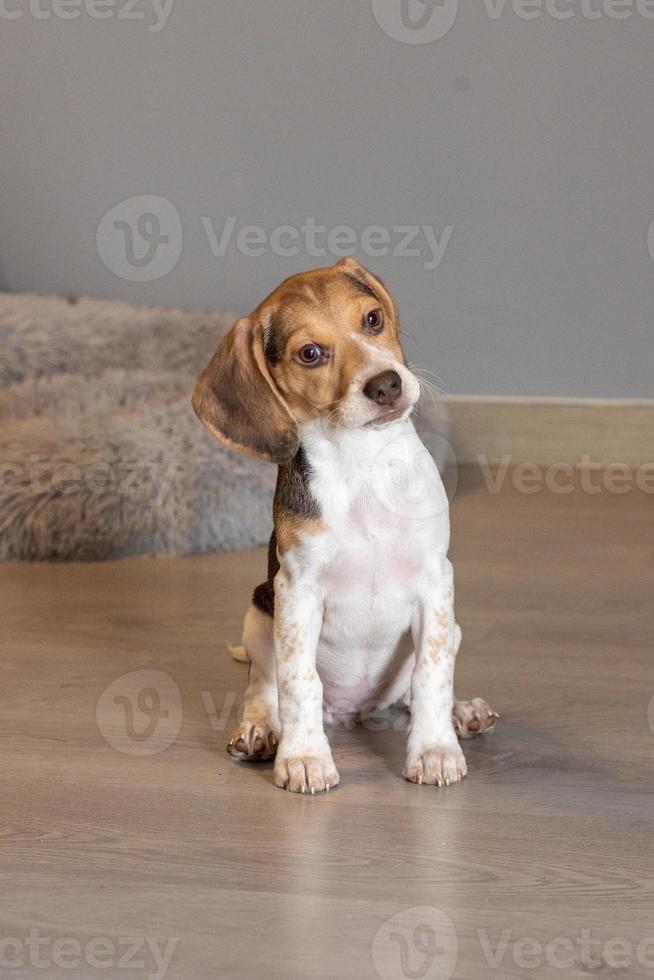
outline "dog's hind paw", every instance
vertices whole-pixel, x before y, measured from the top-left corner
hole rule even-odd
[[[455,701],[452,714],[452,721],[457,736],[462,739],[472,738],[478,735],[491,732],[500,716],[482,698],[475,698],[471,701]]]
[[[267,724],[260,724],[244,721],[233,731],[227,746],[227,752],[233,758],[240,761],[264,761],[271,758],[276,754],[278,743],[278,736]]]

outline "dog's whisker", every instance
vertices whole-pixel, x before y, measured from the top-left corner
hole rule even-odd
[[[434,372],[431,368],[426,365],[421,364],[417,362],[411,362],[409,365],[410,369],[415,371],[419,371],[425,374],[428,374],[442,382],[443,379]]]
[[[434,386],[425,380],[418,377],[419,386],[421,392],[421,396],[428,393],[431,399],[433,409],[437,412],[437,398],[438,392],[434,390]]]
[[[434,411],[438,412],[440,403],[441,405],[445,393],[427,379],[417,375],[416,376],[420,387],[421,397],[426,397],[428,392]]]
[[[443,379],[434,372],[423,366],[416,364],[410,364],[409,366],[413,373],[417,376],[431,375],[438,384],[435,387],[443,394],[447,394],[447,387]]]

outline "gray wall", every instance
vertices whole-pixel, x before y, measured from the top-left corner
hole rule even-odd
[[[445,389],[454,393],[653,397],[654,260],[648,248],[648,229],[654,217],[654,20],[644,18],[645,2],[622,21],[609,0],[558,0],[557,10],[574,14],[561,21],[548,12],[529,20],[508,2],[497,19],[503,0],[460,0],[457,20],[445,36],[424,44],[426,33],[402,27],[399,0],[375,0],[376,20],[370,0],[176,0],[163,30],[150,0],[139,0],[132,11],[146,19],[125,19],[124,0],[108,0],[111,19],[99,21],[83,8],[75,19],[62,19],[56,0],[38,0],[50,18],[34,16],[27,0],[4,0],[4,9],[21,16],[0,19],[0,69],[3,95],[0,221],[0,277],[4,288],[122,298],[133,302],[248,311],[288,273],[330,261],[330,257],[284,256],[268,244],[257,258],[230,244],[224,256],[213,256],[201,219],[210,219],[218,236],[228,216],[271,232],[279,224],[299,228],[308,216],[328,228],[382,226],[397,246],[396,226],[429,225],[437,236],[453,227],[442,262],[433,270],[422,232],[415,243],[421,255],[371,257],[369,245],[357,252],[398,294],[411,357],[438,374]],[[138,195],[157,195],[170,201],[181,218],[177,228],[159,202],[146,202],[169,241],[152,251],[153,262],[136,268],[125,260],[126,224],[136,222],[142,204],[126,205],[100,224],[104,214],[122,201]],[[441,19],[456,10],[455,0],[432,10]],[[147,257],[148,242],[135,235],[134,254]],[[410,0],[410,14],[430,13],[419,0]],[[428,21],[425,31],[443,30],[443,19]],[[127,275],[159,277],[138,283],[122,277]]]

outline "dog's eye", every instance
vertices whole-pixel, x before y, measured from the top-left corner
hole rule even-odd
[[[367,331],[377,334],[380,333],[383,328],[384,318],[382,309],[376,309],[367,313],[364,317],[364,326]]]
[[[321,348],[315,344],[308,344],[301,349],[296,356],[298,361],[302,364],[306,366],[312,367],[316,366],[322,362],[324,358],[324,354]]]

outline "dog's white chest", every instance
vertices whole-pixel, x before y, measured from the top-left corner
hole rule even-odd
[[[378,599],[393,597],[397,602],[409,597],[414,579],[420,573],[420,558],[416,551],[410,524],[404,519],[388,513],[378,502],[358,500],[343,515],[338,525],[329,529],[327,545],[329,557],[320,572],[320,581],[325,591],[327,605],[338,603],[360,606],[362,613],[378,605]]]
[[[420,563],[412,552],[410,534],[403,521],[380,512],[378,506],[353,506],[337,530],[332,532],[332,558],[321,571],[320,581],[324,591],[324,617],[317,655],[317,667],[322,680],[325,706],[332,717],[346,719],[387,701],[390,675],[396,680],[399,672],[406,678],[399,686],[406,687],[411,666],[411,644],[403,650],[404,665],[396,664],[402,638],[410,628],[416,579],[420,572]]]
[[[322,445],[320,454],[311,454],[311,489],[317,500],[327,532],[322,547],[317,549],[314,556],[322,583],[336,592],[349,587],[374,595],[389,588],[401,589],[418,574],[431,555],[446,553],[449,543],[449,513],[447,498],[436,465],[410,423],[395,426],[394,434],[376,431],[349,437],[351,442],[331,452]]]
[[[319,460],[311,483],[328,529],[313,552],[314,574],[323,597],[324,617],[317,655],[318,668],[323,684],[326,705],[334,707],[334,714],[348,714],[377,701],[383,701],[394,683],[398,690],[411,666],[411,645],[400,643],[410,628],[421,579],[430,564],[447,551],[449,534],[448,508],[438,471],[411,427],[398,430],[398,436],[390,444],[374,434],[359,443],[351,457],[341,451],[337,461]]]

